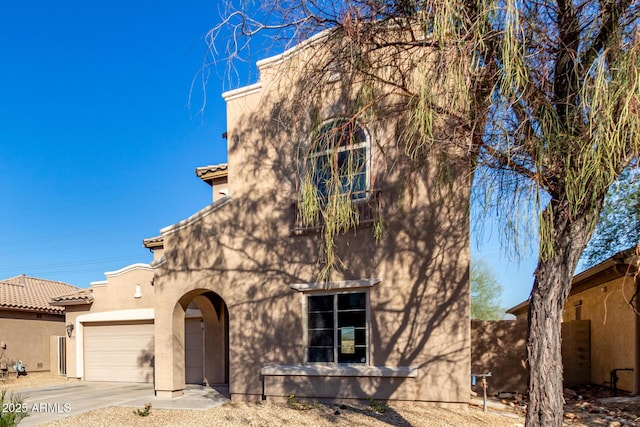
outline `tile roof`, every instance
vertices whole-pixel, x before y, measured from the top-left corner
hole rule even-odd
[[[94,301],[93,292],[89,289],[81,289],[79,291],[67,294],[56,296],[52,298],[50,304],[56,306],[62,306],[84,304],[88,304]]]
[[[223,163],[221,164],[213,165],[209,165],[196,168],[196,175],[201,178],[206,175],[218,172],[223,172],[228,170],[228,165],[227,163]]]
[[[24,275],[9,278],[0,281],[0,309],[50,313],[57,314],[64,314],[64,307],[57,307],[50,304],[51,299],[57,295],[68,294],[72,292],[77,292],[80,288],[61,282],[48,280],[31,277]]]
[[[164,241],[164,237],[162,236],[156,236],[158,237],[148,238],[143,240],[143,246],[149,249],[162,248],[163,246]]]

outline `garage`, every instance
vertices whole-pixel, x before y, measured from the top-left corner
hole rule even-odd
[[[154,330],[154,325],[152,321],[124,322],[93,322],[84,324],[84,359],[85,381],[138,382],[153,382]]]

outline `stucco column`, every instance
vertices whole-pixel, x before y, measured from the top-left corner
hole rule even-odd
[[[184,333],[185,329],[185,310],[179,303],[172,308],[168,307],[157,308],[155,322],[155,389],[157,397],[167,399],[181,396],[185,387]]]

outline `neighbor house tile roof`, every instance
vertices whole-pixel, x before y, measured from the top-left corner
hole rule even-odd
[[[51,299],[57,295],[66,294],[73,292],[77,292],[80,288],[61,282],[48,280],[31,277],[24,275],[9,278],[0,281],[0,309],[50,313],[57,314],[63,314],[65,309],[59,306],[54,306],[50,304]]]

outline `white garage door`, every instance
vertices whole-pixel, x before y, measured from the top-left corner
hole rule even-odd
[[[110,322],[108,323],[88,323],[84,325],[84,359],[85,381],[141,382],[153,382],[154,330],[154,324],[149,322]]]

